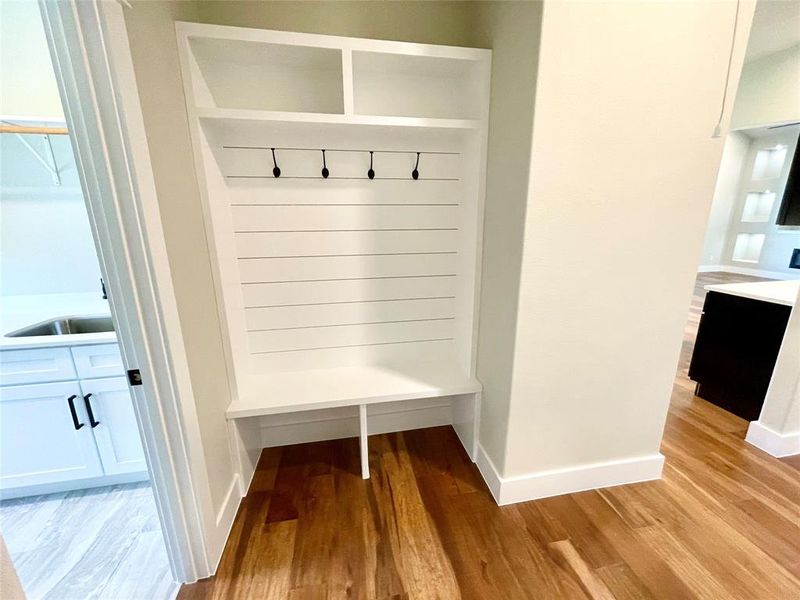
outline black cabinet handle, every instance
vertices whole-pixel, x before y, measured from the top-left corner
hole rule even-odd
[[[79,422],[78,418],[74,404],[74,401],[77,397],[77,395],[71,395],[67,400],[69,406],[72,419],[75,430],[78,430],[86,424]]]
[[[88,414],[91,427],[94,428],[101,423],[95,420],[92,409],[90,399],[93,393],[89,393],[83,396],[86,409]]]

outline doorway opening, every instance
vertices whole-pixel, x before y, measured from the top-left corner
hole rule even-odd
[[[49,55],[39,8],[34,2],[16,2],[3,5],[0,82],[3,99],[0,108],[0,296],[0,440],[0,532],[27,598],[167,598],[176,589],[146,461],[129,382],[122,360],[77,167]]]
[[[761,2],[757,5],[732,115],[732,129],[726,134],[677,373],[673,412],[700,411],[709,414],[737,437],[751,441],[751,423],[760,421],[774,374],[783,369],[778,366],[792,362],[781,349],[790,337],[790,318],[800,290],[800,266],[793,258],[800,253],[800,157],[798,146],[800,131],[796,110],[796,69],[794,65],[800,56],[800,35],[794,27],[786,27],[783,35],[775,35],[777,25],[800,21],[800,4]],[[781,438],[785,432],[777,431],[774,437]]]

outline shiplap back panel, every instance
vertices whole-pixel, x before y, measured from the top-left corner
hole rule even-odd
[[[211,198],[227,230],[215,232],[230,241],[232,263],[220,267],[235,271],[236,290],[226,289],[226,302],[243,315],[229,320],[247,353],[246,361],[254,372],[313,369],[359,364],[453,359],[459,345],[469,344],[458,321],[471,312],[458,306],[475,301],[460,280],[464,275],[464,255],[473,256],[476,249],[464,243],[465,222],[474,218],[475,199],[464,195],[464,145],[457,136],[427,131],[404,133],[396,140],[382,127],[357,140],[337,128],[275,127],[206,129],[218,181],[224,181],[226,194]],[[321,179],[322,152],[314,148],[333,148],[324,155],[331,178]],[[375,181],[367,178],[370,148],[381,150],[372,156]],[[274,179],[271,147],[276,147],[275,157],[282,176]],[[419,180],[411,179],[419,150]]]

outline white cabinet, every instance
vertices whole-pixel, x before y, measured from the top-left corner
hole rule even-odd
[[[91,345],[50,347],[0,351],[1,382],[0,393],[0,497],[9,498],[148,479],[148,473],[130,391],[117,343]]]
[[[118,344],[102,344],[98,345],[75,346],[71,348],[71,352],[77,373],[77,377],[82,380],[103,377],[113,377],[123,375],[124,371],[120,350]]]
[[[105,475],[112,475],[142,471],[146,470],[145,459],[128,384],[124,376],[101,379],[81,380],[80,384],[86,409],[91,412],[94,420],[90,425],[92,429]]]
[[[103,475],[103,471],[79,386],[76,382],[0,387],[0,485],[3,489],[91,478]]]
[[[68,347],[49,347],[35,349],[11,350],[0,352],[0,385],[11,385],[70,380],[76,378],[76,373]]]

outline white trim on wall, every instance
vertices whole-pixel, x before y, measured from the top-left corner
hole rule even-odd
[[[745,441],[775,457],[783,457],[796,455],[800,454],[800,431],[783,434],[777,432],[765,426],[758,421],[753,421],[749,425]]]
[[[642,457],[581,465],[533,473],[511,477],[502,477],[483,448],[479,445],[477,461],[478,468],[497,503],[503,505],[589,490],[660,479],[665,457],[659,453]]]

